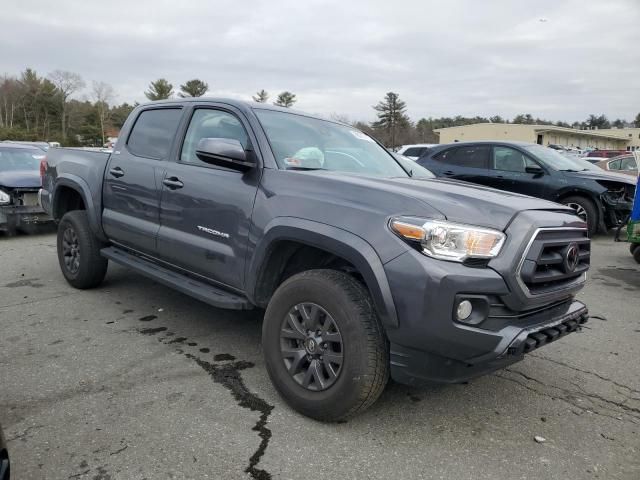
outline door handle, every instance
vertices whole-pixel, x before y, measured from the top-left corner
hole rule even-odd
[[[173,190],[182,188],[185,185],[176,177],[170,177],[164,179],[163,182],[164,185]]]
[[[443,174],[449,176],[451,176],[455,174],[455,172],[448,170],[449,171],[444,171]]]
[[[124,176],[125,172],[119,167],[114,167],[109,170],[110,175],[111,175],[117,178]]]

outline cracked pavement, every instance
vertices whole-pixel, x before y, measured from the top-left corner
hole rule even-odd
[[[283,403],[267,379],[260,346],[261,312],[220,311],[111,264],[104,286],[87,292],[69,288],[58,270],[53,234],[0,238],[0,422],[8,440],[15,479],[228,479],[367,478],[482,479],[514,478],[529,479],[640,479],[640,266],[633,261],[627,245],[602,236],[594,241],[589,284],[580,294],[594,316],[583,330],[529,354],[524,361],[466,384],[415,389],[391,383],[373,408],[344,424],[322,424],[296,414]]]

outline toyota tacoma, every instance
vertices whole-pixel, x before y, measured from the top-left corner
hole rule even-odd
[[[110,260],[216,307],[235,309],[263,308],[262,344],[267,372],[279,393],[296,411],[327,422],[347,418],[369,407],[382,392],[389,377],[410,385],[462,382],[522,360],[527,353],[579,329],[588,318],[587,307],[574,297],[584,284],[590,258],[590,245],[585,222],[568,206],[453,180],[430,179],[428,175],[416,175],[408,162],[400,162],[373,138],[350,126],[277,107],[230,100],[197,98],[155,102],[137,107],[127,119],[112,154],[65,149],[51,149],[43,163],[42,204],[58,223],[57,249],[62,274],[73,287],[84,289],[100,285]]]

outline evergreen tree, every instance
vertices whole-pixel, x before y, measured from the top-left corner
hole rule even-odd
[[[263,89],[262,89],[255,94],[257,95],[252,96],[252,98],[255,102],[262,103],[266,103],[269,97],[269,96],[268,92]]]
[[[296,95],[288,91],[284,91],[277,96],[276,102],[274,102],[274,105],[289,108],[297,101]]]
[[[394,148],[398,146],[398,134],[402,129],[406,129],[410,127],[410,121],[406,113],[406,103],[399,99],[399,94],[392,92],[388,92],[383,100],[373,107],[377,112],[378,120],[372,124],[373,129],[382,133],[386,141],[384,142],[387,147]]]
[[[197,79],[193,79],[188,81],[184,84],[180,86],[181,92],[178,93],[178,96],[182,98],[195,97],[201,97],[208,91],[209,87],[207,83],[201,80]]]
[[[165,78],[161,78],[157,80],[152,82],[151,82],[149,86],[149,90],[145,92],[145,96],[151,101],[167,99],[173,95],[173,85],[169,83]]]

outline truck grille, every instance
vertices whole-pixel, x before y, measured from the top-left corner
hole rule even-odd
[[[572,286],[582,281],[590,263],[590,242],[585,229],[541,229],[534,238],[525,254],[518,273],[526,290],[532,295],[538,295],[555,291]]]

